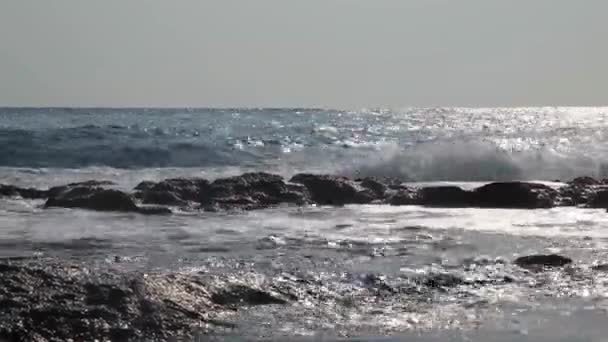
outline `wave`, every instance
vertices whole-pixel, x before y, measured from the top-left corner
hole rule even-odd
[[[463,141],[422,143],[410,148],[403,148],[393,145],[384,146],[379,153],[370,154],[363,160],[358,160],[346,167],[339,167],[337,172],[351,176],[363,176],[392,177],[414,182],[419,181],[490,181],[513,180],[568,180],[579,176],[588,175],[600,178],[608,177],[608,160],[594,157],[578,152],[564,153],[548,148],[527,150],[515,152],[506,151],[489,142]]]

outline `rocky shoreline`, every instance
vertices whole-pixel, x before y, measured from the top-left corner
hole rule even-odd
[[[315,310],[312,314],[328,313],[330,320],[333,310],[354,310],[360,314],[384,308],[392,308],[422,314],[436,305],[440,305],[440,297],[450,295],[468,297],[467,290],[484,287],[527,286],[537,287],[545,273],[575,278],[591,277],[586,269],[573,267],[565,271],[573,261],[569,258],[557,255],[532,255],[519,258],[510,263],[502,260],[486,261],[483,267],[491,271],[482,278],[475,278],[453,271],[395,278],[388,278],[380,274],[349,275],[342,274],[338,283],[323,278],[285,274],[273,276],[235,270],[229,274],[211,274],[203,272],[122,272],[115,269],[106,270],[94,269],[84,264],[53,259],[36,259],[0,260],[0,340],[14,342],[83,341],[142,341],[193,340],[198,336],[227,336],[237,328],[233,320],[240,311],[262,310],[266,307],[307,318],[302,309]],[[472,270],[469,264],[463,270]],[[604,271],[594,269],[589,272]]]
[[[349,204],[370,204],[415,205],[442,207],[517,208],[522,209],[550,208],[558,206],[576,206],[594,208],[608,208],[608,181],[601,181],[588,177],[577,178],[557,188],[534,182],[493,182],[469,191],[455,186],[434,186],[417,188],[395,179],[366,178],[354,179],[333,175],[297,174],[287,181],[278,175],[259,172],[210,181],[202,178],[179,178],[167,179],[159,182],[143,181],[130,193],[114,189],[112,181],[94,180],[64,185],[44,190],[0,184],[0,196],[30,199],[46,199],[45,207],[81,208],[102,211],[137,212],[144,214],[170,214],[173,208],[190,211],[197,210],[211,211],[260,209],[283,205],[322,205],[337,206]]]

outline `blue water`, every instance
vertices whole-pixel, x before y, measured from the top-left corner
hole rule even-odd
[[[604,176],[608,160],[608,108],[493,108],[483,109],[449,108],[344,111],[312,109],[68,109],[64,108],[0,109],[0,166],[26,168],[53,168],[74,169],[92,167],[108,167],[126,169],[177,167],[233,167],[270,170],[287,173],[304,170],[358,174],[394,176],[417,181],[455,180],[536,179],[561,179],[583,174]]]

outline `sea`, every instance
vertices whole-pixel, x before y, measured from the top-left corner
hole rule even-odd
[[[608,341],[608,273],[592,271],[593,266],[608,263],[608,213],[602,209],[566,208],[521,210],[372,205],[284,207],[242,212],[177,212],[169,216],[147,216],[130,213],[110,213],[73,209],[44,209],[42,201],[0,197],[0,258],[41,256],[84,262],[93,266],[130,272],[202,272],[267,277],[298,277],[323,282],[328,294],[325,299],[303,300],[286,306],[270,306],[241,311],[234,319],[233,339],[254,337],[277,340],[436,341]],[[271,172],[289,177],[299,172],[326,173],[352,177],[375,176],[398,178],[414,186],[447,184],[470,188],[497,180],[525,180],[557,185],[581,175],[608,179],[608,107],[527,107],[523,108],[419,108],[340,110],[297,108],[272,109],[122,108],[0,108],[0,183],[44,189],[73,182],[89,180],[112,180],[119,189],[130,190],[141,181],[180,177],[203,177],[210,180],[251,171]],[[395,288],[413,277],[428,274],[454,274],[468,281],[459,287],[384,299],[354,298],[373,279],[381,279]],[[538,273],[528,272],[511,265],[518,256],[541,253],[566,255],[575,261],[566,269]]]

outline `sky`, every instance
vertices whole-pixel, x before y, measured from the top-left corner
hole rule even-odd
[[[273,107],[374,108],[446,106],[472,106],[608,105],[608,1],[604,0],[264,0],[102,0],[0,0],[0,106]]]

